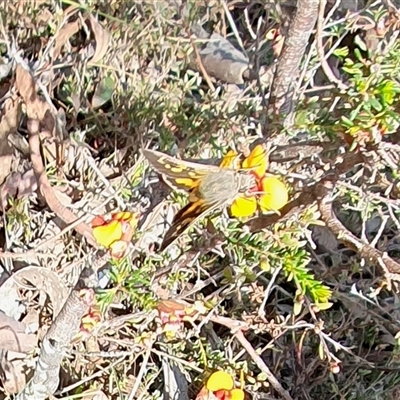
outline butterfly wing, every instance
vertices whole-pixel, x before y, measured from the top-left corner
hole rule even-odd
[[[178,211],[173,220],[171,226],[166,233],[160,248],[160,252],[164,250],[168,247],[179,237],[183,234],[201,218],[205,216],[220,205],[219,203],[211,204],[207,204],[204,200],[198,199],[200,200],[194,202],[190,202],[184,207]]]
[[[174,187],[185,191],[189,191],[198,186],[199,182],[203,177],[212,173],[218,172],[220,168],[216,166],[180,160],[161,152],[147,149],[142,149],[143,154],[144,156],[158,173],[162,174],[166,181]]]
[[[188,204],[177,212],[170,227],[166,233],[161,246],[160,251],[164,250],[174,242],[180,236],[184,233],[198,220],[206,215],[226,202],[225,196],[216,196],[215,199],[208,195],[205,200],[203,192],[202,197],[198,190],[199,185],[203,178],[215,174],[221,174],[221,168],[216,166],[180,160],[166,154],[157,151],[146,149],[142,149],[144,156],[156,171],[163,175],[164,179],[173,186],[190,193]]]

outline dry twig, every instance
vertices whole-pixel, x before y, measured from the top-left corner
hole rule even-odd
[[[324,52],[323,41],[323,35],[324,13],[326,5],[326,0],[320,0],[319,10],[317,22],[316,39],[316,46],[321,65],[322,68],[326,76],[330,82],[335,84],[339,89],[343,90],[347,90],[348,86],[346,85],[339,79],[335,76],[329,65]]]
[[[234,332],[234,336],[239,342],[247,352],[251,358],[257,366],[266,376],[268,380],[271,385],[283,399],[288,400],[293,400],[288,391],[285,390],[277,379],[262,359],[257,353],[249,342],[244,335],[242,329],[247,326],[244,324],[226,317],[214,316],[210,318],[211,321],[225,326],[229,328]]]
[[[381,267],[386,277],[390,280],[400,281],[400,264],[395,261],[385,253],[374,248],[367,243],[364,243],[358,238],[350,232],[347,229],[336,217],[333,212],[330,198],[334,187],[333,182],[326,180],[316,187],[315,192],[318,203],[318,208],[321,214],[321,218],[330,230],[334,233],[336,237],[348,247],[354,250],[363,258],[369,261],[373,261]]]
[[[93,300],[93,288],[96,284],[96,277],[92,269],[84,268],[76,285],[67,298],[61,310],[53,322],[42,342],[39,357],[33,377],[17,396],[18,400],[30,399],[34,398],[38,400],[46,398],[54,393],[59,383],[59,372],[61,363],[66,351],[79,330],[82,317],[86,314]],[[19,66],[19,80],[23,76],[28,78],[29,89],[20,85],[20,91],[26,105],[28,117],[28,123],[29,141],[32,165],[38,182],[38,186],[50,209],[67,224],[73,224],[78,219],[73,212],[62,205],[55,195],[46,175],[40,150],[40,124],[43,118],[47,118],[47,124],[53,116],[47,112],[42,111],[46,108],[46,103],[37,96],[35,83],[31,75]],[[78,222],[75,227],[76,231],[84,236],[90,244],[97,248],[98,246],[93,236],[91,228],[85,222]],[[107,262],[109,254],[97,260],[97,267]]]
[[[58,217],[68,225],[74,225],[79,218],[71,211],[60,203],[49,182],[45,172],[40,151],[39,126],[39,120],[28,120],[29,139],[29,143],[31,152],[31,159],[34,171],[38,181],[39,189],[49,207],[56,215]],[[98,249],[98,245],[92,233],[92,229],[83,221],[76,224],[74,228],[77,232],[86,238],[89,244]]]

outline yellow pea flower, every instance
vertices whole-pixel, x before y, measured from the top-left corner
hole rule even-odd
[[[257,145],[239,166],[234,164],[232,160],[235,160],[235,153],[231,151],[225,156],[220,165],[223,168],[238,168],[247,169],[254,177],[256,182],[254,188],[251,188],[249,192],[238,197],[232,204],[230,208],[231,215],[235,217],[248,217],[252,215],[259,209],[263,212],[272,211],[277,211],[287,204],[288,200],[288,192],[284,183],[275,176],[267,173],[268,161],[264,150],[261,145]]]
[[[106,219],[102,216],[96,216],[92,221],[93,235],[98,243],[102,246],[110,250],[111,256],[118,259],[123,257],[134,234],[134,230],[137,226],[139,214],[138,213],[124,212],[118,212],[112,214],[110,219]]]
[[[243,389],[235,389],[233,378],[229,374],[224,371],[216,371],[209,377],[205,386],[207,390],[213,394],[216,399],[221,400],[244,400],[245,396]]]

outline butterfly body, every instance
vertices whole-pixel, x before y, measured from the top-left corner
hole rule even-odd
[[[232,192],[236,190],[237,184],[237,180],[234,171],[227,170],[225,171],[220,171],[206,176],[200,180],[198,188],[198,193],[200,197],[204,198],[206,202],[213,203],[217,201],[222,198],[229,197]]]
[[[214,165],[203,164],[179,160],[173,157],[160,152],[147,149],[143,149],[144,155],[156,171],[162,174],[167,183],[176,188],[184,191],[189,194],[189,203],[177,212],[171,225],[166,233],[160,249],[162,251],[174,241],[200,218],[205,216],[213,210],[227,205],[233,201],[239,194],[247,192],[255,183],[254,176],[250,173],[227,168],[221,168]]]

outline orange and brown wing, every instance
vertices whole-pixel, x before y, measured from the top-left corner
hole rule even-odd
[[[203,200],[199,200],[195,202],[189,202],[188,204],[178,211],[173,220],[171,226],[166,233],[160,248],[160,252],[164,250],[174,242],[179,237],[184,233],[198,220],[206,215],[214,209],[218,204],[214,205],[206,204]]]
[[[211,173],[219,172],[219,167],[198,163],[191,162],[177,159],[164,153],[148,149],[142,149],[143,154],[151,165],[158,173],[162,174],[167,183],[178,189],[189,191],[198,186],[200,180],[205,176]]]

